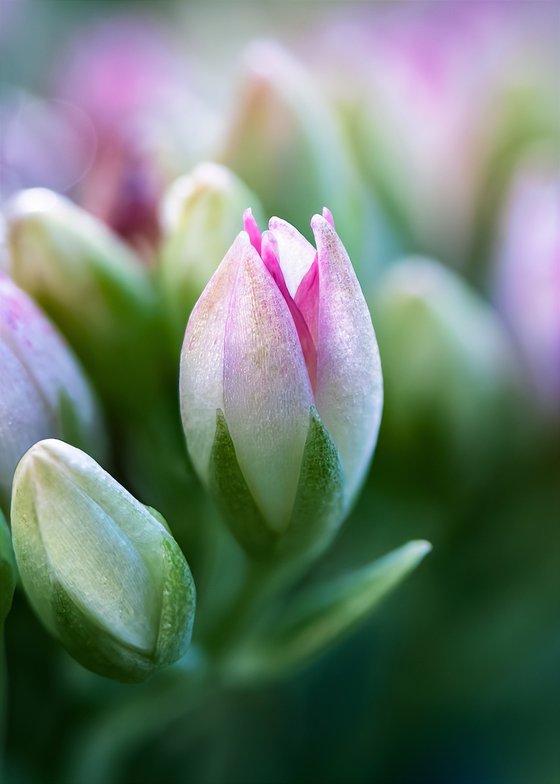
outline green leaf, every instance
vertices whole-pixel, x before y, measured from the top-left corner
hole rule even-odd
[[[377,606],[420,562],[431,549],[431,545],[425,541],[419,540],[410,542],[362,568],[319,586],[314,586],[290,603],[287,613],[282,617],[274,617],[274,626],[261,630],[259,640],[254,640],[238,652],[234,666],[235,674],[242,677],[259,675],[263,676],[278,675],[304,665],[346,636],[363,622]]]
[[[290,521],[285,531],[280,533],[270,528],[250,493],[238,463],[234,447],[223,412],[217,409],[216,433],[210,461],[210,489],[234,536],[250,555],[257,559],[287,559],[321,552],[331,540],[343,518],[344,510],[343,475],[338,451],[314,407],[310,411],[310,420],[296,496]]]
[[[2,625],[10,609],[16,584],[16,569],[12,546],[10,533],[5,519],[0,510],[0,626]]]

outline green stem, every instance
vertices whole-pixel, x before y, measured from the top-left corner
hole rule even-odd
[[[208,652],[220,662],[226,660],[234,648],[245,641],[259,626],[263,619],[280,595],[291,588],[308,564],[307,558],[289,562],[267,563],[256,562],[248,559],[245,578],[237,595],[205,642]]]

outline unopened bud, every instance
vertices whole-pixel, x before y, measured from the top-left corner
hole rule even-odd
[[[163,205],[163,224],[165,237],[160,269],[167,313],[174,344],[180,348],[188,318],[196,302],[230,246],[233,237],[238,233],[240,216],[248,203],[252,204],[258,215],[260,209],[257,197],[227,168],[214,163],[206,162],[198,165],[190,174],[175,181],[169,190]]]
[[[190,641],[195,609],[195,588],[187,562],[157,513],[142,505],[86,454],[60,441],[46,439],[32,447],[20,462],[15,475],[11,517],[15,555],[24,588],[37,614],[48,629],[81,664],[97,673],[123,681],[142,681],[158,668],[172,663],[183,655]]]

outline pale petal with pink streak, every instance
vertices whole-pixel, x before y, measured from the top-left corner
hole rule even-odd
[[[247,254],[255,252],[245,231],[240,233],[207,285],[192,313],[187,326],[181,355],[180,378],[180,391],[181,413],[189,452],[195,468],[204,480],[208,482],[210,457],[216,429],[216,410],[224,408],[223,386],[224,342],[227,316],[237,274],[243,259]]]
[[[315,256],[315,249],[295,227],[280,218],[274,217],[269,220],[269,229],[273,234],[278,244],[280,265],[283,272],[287,287],[292,297],[294,297],[301,281],[313,263]]]

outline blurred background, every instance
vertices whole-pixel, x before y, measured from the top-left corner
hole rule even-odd
[[[3,0],[0,6],[0,201],[22,188],[44,186],[62,192],[99,217],[139,251],[145,265],[157,267],[165,231],[160,204],[172,182],[206,160],[228,166],[261,201],[263,215],[282,215],[309,237],[309,218],[327,205],[358,272],[378,336],[385,378],[385,408],[380,438],[368,481],[334,548],[315,568],[324,578],[361,564],[413,537],[430,539],[432,554],[356,635],[314,665],[280,681],[224,690],[188,704],[170,680],[156,689],[118,686],[89,675],[57,652],[19,595],[6,628],[10,691],[5,778],[11,784],[111,782],[221,784],[382,784],[554,784],[560,781],[560,9],[556,0],[470,0],[276,3],[114,2],[95,0]]]

